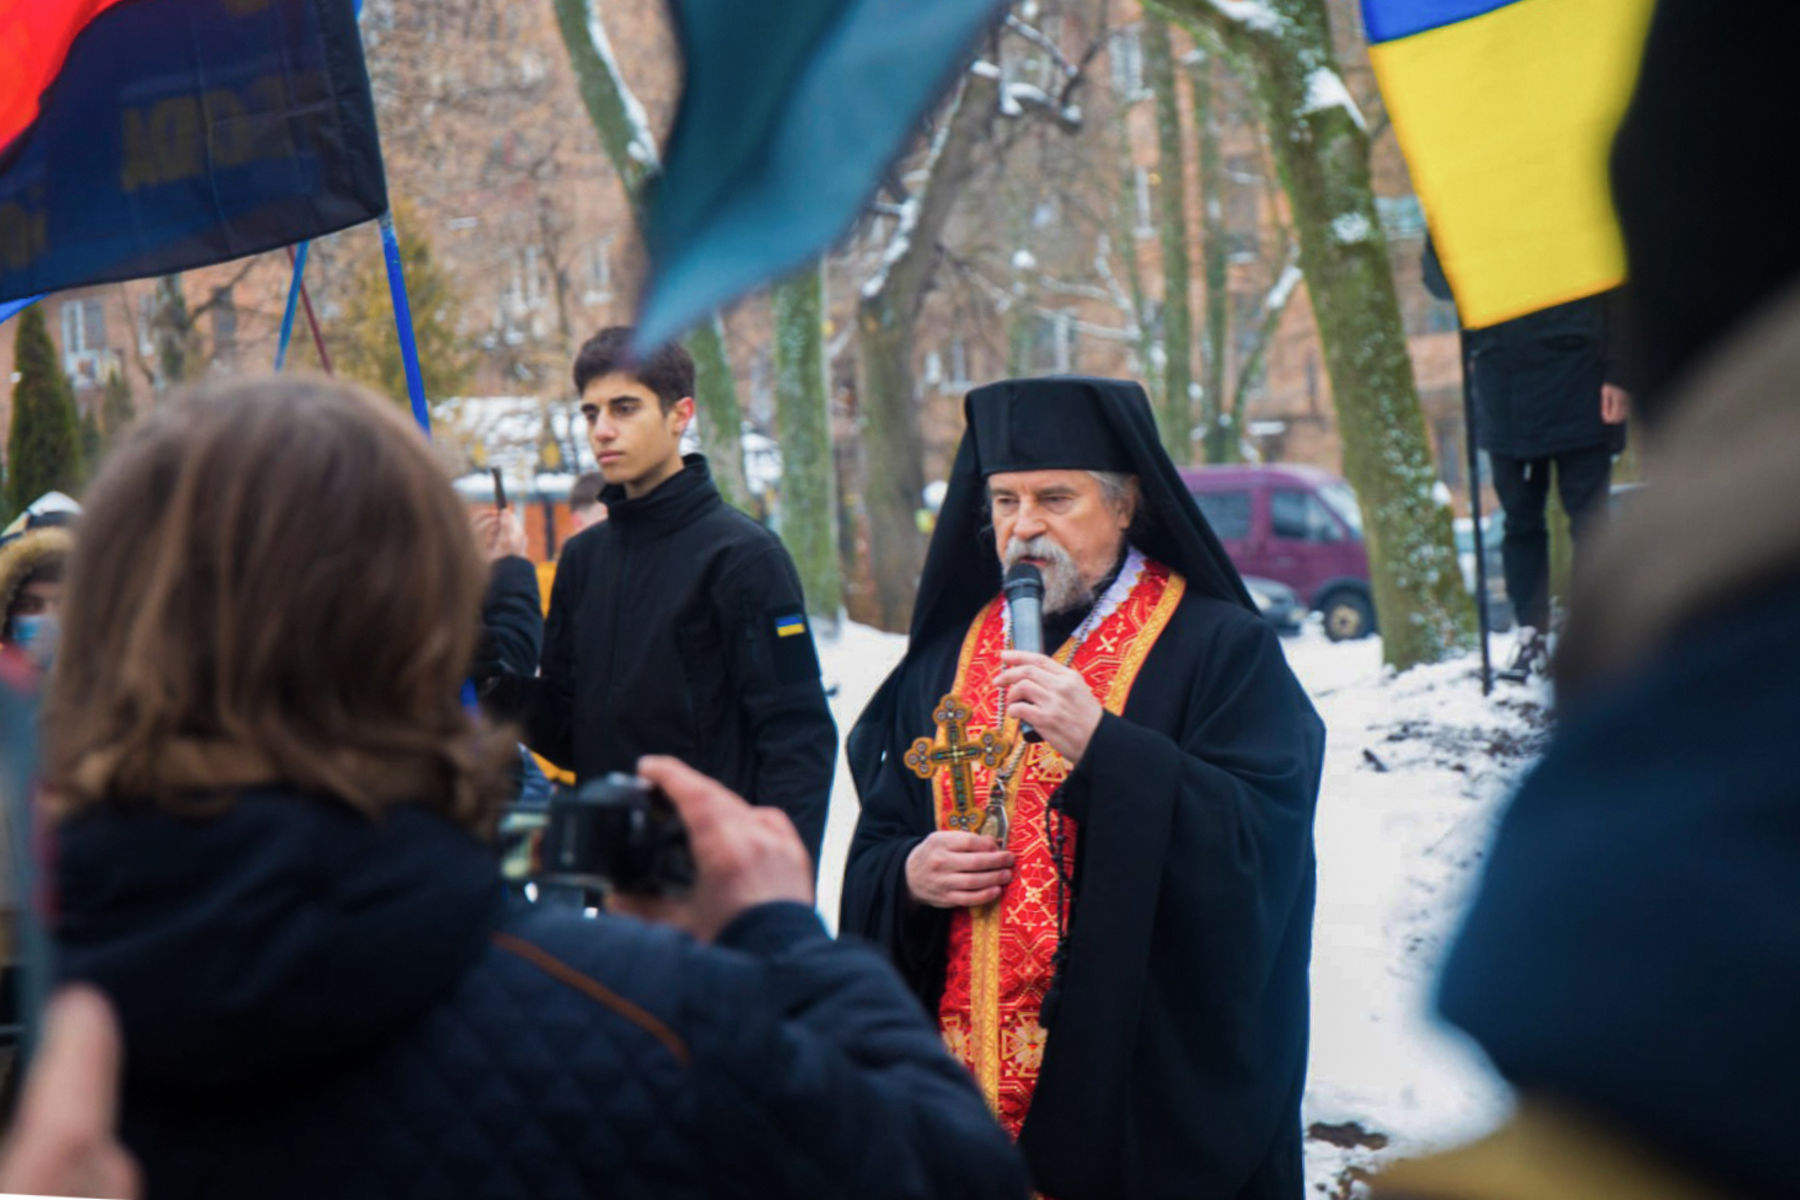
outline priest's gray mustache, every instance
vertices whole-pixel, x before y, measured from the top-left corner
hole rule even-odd
[[[1074,562],[1068,551],[1046,534],[1025,540],[1015,539],[1009,542],[1004,557],[1004,566],[1009,568],[1025,557],[1041,559],[1055,567],[1074,568]]]

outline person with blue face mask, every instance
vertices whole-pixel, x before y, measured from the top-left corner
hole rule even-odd
[[[63,592],[63,567],[72,543],[69,529],[56,526],[35,527],[0,543],[0,604],[4,605],[4,624],[0,628],[0,645],[16,648],[44,661],[54,646],[57,619]]]

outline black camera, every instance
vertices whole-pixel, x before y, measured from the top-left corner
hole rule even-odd
[[[588,782],[574,792],[559,792],[549,806],[533,876],[538,883],[650,896],[675,896],[690,890],[696,874],[686,828],[666,795],[640,778],[616,773]]]

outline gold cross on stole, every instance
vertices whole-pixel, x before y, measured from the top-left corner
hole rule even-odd
[[[928,781],[941,769],[949,769],[956,814],[948,821],[953,827],[972,832],[981,823],[984,813],[973,804],[974,790],[972,763],[978,760],[991,769],[998,765],[1005,753],[1000,738],[992,731],[984,731],[977,740],[969,740],[965,729],[973,711],[961,698],[952,693],[942,697],[933,714],[939,733],[937,738],[923,737],[916,739],[905,756],[906,765],[919,777]]]

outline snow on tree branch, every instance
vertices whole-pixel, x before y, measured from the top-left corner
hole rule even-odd
[[[1013,117],[1021,116],[1027,107],[1049,115],[1070,132],[1078,131],[1082,121],[1082,109],[1075,104],[1061,105],[1043,89],[1028,83],[1014,82],[1005,85],[1002,90],[999,109],[1002,115]]]
[[[865,299],[874,300],[886,288],[890,272],[910,250],[921,212],[920,196],[929,189],[931,177],[937,168],[948,140],[955,113],[963,101],[959,95],[952,103],[952,108],[939,123],[934,133],[925,163],[917,175],[923,178],[914,187],[914,192],[900,205],[893,232],[887,243],[876,270],[863,285],[861,293]]]
[[[865,299],[873,299],[879,296],[886,286],[889,273],[911,247],[912,238],[917,226],[920,206],[916,195],[909,198],[901,205],[892,236],[888,240],[877,269],[864,284],[861,290]]]
[[[1032,313],[1046,319],[1067,321],[1071,331],[1099,339],[1135,346],[1142,340],[1141,329],[1135,324],[1119,327],[1103,325],[1074,316],[1070,310],[1032,303],[1027,306]],[[965,267],[964,274],[986,293],[998,312],[1004,314],[1018,301],[1008,290],[971,267]],[[1096,295],[1094,290],[1082,290],[1079,285],[1063,284],[1044,276],[1038,281],[1047,290],[1105,300],[1109,298],[1102,293]]]
[[[1325,66],[1312,71],[1306,78],[1306,98],[1302,109],[1303,113],[1323,112],[1333,108],[1343,108],[1358,128],[1367,134],[1368,127],[1365,117],[1342,79],[1336,71]]]
[[[1009,14],[1005,22],[1006,28],[1048,53],[1066,79],[1076,78],[1082,73],[1080,68],[1070,60],[1055,41],[1038,29],[1013,14]]]
[[[1141,340],[1143,327],[1143,317],[1130,295],[1122,285],[1112,266],[1110,238],[1104,231],[1097,236],[1094,263],[1095,272],[1105,284],[1114,304],[1128,317]]]
[[[626,123],[626,154],[647,173],[658,171],[660,162],[656,141],[650,130],[647,114],[625,80],[610,44],[595,0],[585,0],[588,34],[594,50],[610,78]]]
[[[1263,0],[1210,0],[1211,6],[1227,20],[1259,33],[1272,34],[1280,31],[1282,23],[1280,15]]]
[[[1360,212],[1350,212],[1339,215],[1330,224],[1330,229],[1333,239],[1341,245],[1349,245],[1369,241],[1374,233],[1374,228],[1367,216]]]
[[[1264,313],[1275,313],[1285,308],[1297,288],[1304,278],[1304,273],[1296,260],[1291,259],[1264,299],[1262,307]]]

